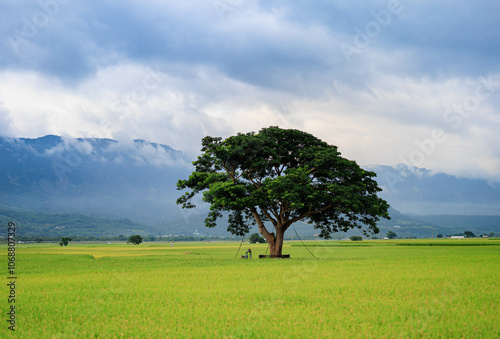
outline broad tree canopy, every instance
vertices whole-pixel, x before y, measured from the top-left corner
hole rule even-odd
[[[341,157],[336,146],[329,145],[312,135],[298,130],[271,127],[262,129],[259,133],[240,134],[225,139],[207,136],[202,141],[202,153],[194,163],[195,169],[187,180],[179,180],[176,187],[180,190],[189,190],[176,201],[184,208],[194,208],[191,200],[197,193],[203,193],[203,201],[210,203],[210,211],[205,221],[206,227],[214,227],[218,218],[227,212],[229,216],[228,231],[235,235],[243,236],[249,232],[251,224],[257,224],[260,232],[269,243],[271,255],[281,256],[284,232],[294,223],[301,220],[313,224],[315,228],[320,230],[320,236],[327,239],[335,232],[358,228],[365,234],[380,232],[376,224],[380,217],[388,218],[388,203],[376,195],[381,190],[373,178],[377,174],[361,169],[355,162]],[[265,225],[266,220],[272,224],[273,230]]]
[[[143,239],[140,235],[133,235],[129,237],[128,242],[135,244],[133,245],[138,245],[138,244],[142,243]]]

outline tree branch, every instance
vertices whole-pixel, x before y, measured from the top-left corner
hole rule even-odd
[[[284,203],[280,204],[280,216],[281,224],[283,225],[287,222],[288,216],[287,218],[286,213],[292,210],[294,210],[289,208],[290,204],[289,202],[282,202]]]
[[[323,212],[331,208],[338,206],[339,205],[337,205],[330,203],[328,205],[318,210],[314,210],[314,212],[310,206],[309,210],[305,213],[288,221],[285,228],[286,230],[292,224],[309,216],[319,213]]]
[[[255,208],[253,208],[252,207],[251,212],[255,219],[259,229],[259,232],[265,237],[268,242],[268,243],[272,243],[276,237],[269,233],[261,219],[259,214]]]
[[[272,214],[275,218],[275,219],[270,218],[275,221],[272,223],[276,226],[279,220],[280,220],[280,216],[278,212],[277,213],[276,209],[272,208],[270,209]]]
[[[262,211],[267,218],[272,222],[275,227],[276,227],[277,223],[277,222],[278,221],[273,218],[272,217],[267,210],[268,209],[262,209]]]

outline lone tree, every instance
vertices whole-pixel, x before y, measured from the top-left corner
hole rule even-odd
[[[254,233],[250,236],[249,241],[251,243],[265,243],[265,239],[260,235],[258,233]]]
[[[143,239],[140,235],[133,235],[129,237],[128,242],[135,244],[133,245],[138,245],[138,244],[142,243]]]
[[[270,127],[262,129],[259,133],[238,134],[225,139],[208,136],[202,139],[202,153],[194,163],[195,169],[187,180],[179,180],[176,187],[180,190],[189,189],[176,202],[184,208],[194,208],[191,200],[195,195],[202,192],[204,201],[210,204],[210,210],[205,222],[206,227],[215,227],[217,219],[228,213],[228,231],[234,235],[243,236],[249,232],[251,224],[258,224],[259,233],[268,241],[271,256],[281,256],[285,231],[294,223],[301,220],[314,224],[314,228],[321,230],[320,236],[328,240],[333,233],[354,228],[363,229],[363,234],[380,232],[376,224],[380,217],[389,218],[387,202],[377,196],[377,192],[381,191],[373,177],[377,174],[362,169],[354,162],[341,157],[336,146],[329,145],[310,134],[296,130]],[[272,224],[273,229],[268,229],[266,221]]]
[[[397,234],[396,233],[392,231],[388,231],[387,235],[386,235],[388,239],[393,239],[397,238]]]
[[[70,241],[72,241],[72,238],[68,237],[62,237],[62,238],[59,244],[64,247],[67,246]]]
[[[473,232],[469,231],[465,231],[464,234],[465,237],[468,238],[474,238],[475,236],[475,234]]]

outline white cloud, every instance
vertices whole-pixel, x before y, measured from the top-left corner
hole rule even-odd
[[[0,136],[11,137],[13,133],[12,128],[12,122],[10,118],[10,115],[7,109],[4,107],[2,102],[0,100],[0,131],[2,131],[0,135]]]
[[[138,138],[163,143],[193,155],[199,150],[201,138],[206,135],[219,135],[225,137],[238,132],[256,131],[270,125],[302,129],[338,146],[343,155],[364,164],[396,164],[401,162],[460,175],[483,175],[495,179],[494,171],[499,172],[496,133],[499,119],[495,109],[485,99],[455,128],[456,120],[446,121],[443,115],[446,110],[464,102],[480,83],[477,79],[445,79],[441,81],[383,76],[371,84],[369,90],[361,91],[339,84],[333,85],[330,95],[315,99],[296,99],[288,93],[264,89],[230,79],[212,69],[202,68],[195,70],[188,80],[170,75],[158,68],[156,78],[154,68],[129,63],[102,70],[77,88],[67,88],[56,82],[31,73],[7,73],[2,77],[7,80],[0,86],[6,107],[13,115],[11,126],[15,131],[25,131],[23,137],[33,137],[42,134],[59,134],[77,137],[107,137],[122,140]],[[31,97],[30,103],[24,104],[24,96]],[[40,122],[34,127],[30,124],[31,120]],[[228,95],[211,95],[215,92]]]

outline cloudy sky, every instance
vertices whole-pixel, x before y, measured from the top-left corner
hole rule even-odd
[[[2,0],[0,6],[0,135],[12,137],[36,137],[53,134],[75,137],[104,137],[122,140],[138,138],[165,144],[194,156],[199,151],[201,138],[206,135],[227,137],[238,132],[256,131],[271,125],[304,130],[338,146],[343,155],[363,165],[374,164],[393,165],[403,163],[465,177],[484,178],[500,183],[500,5],[498,1],[435,0],[345,1],[319,0],[275,1],[271,0],[95,1],[58,0],[23,1]]]

